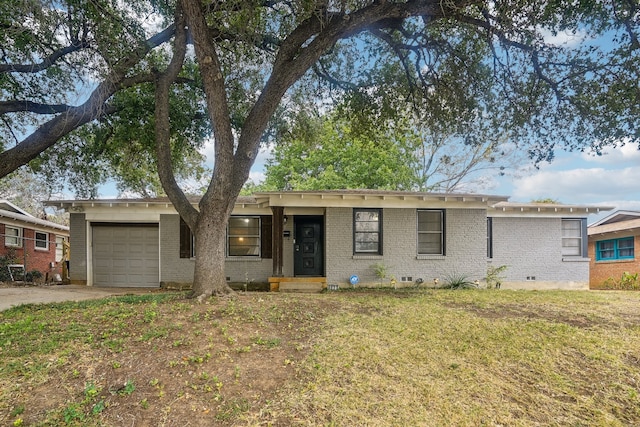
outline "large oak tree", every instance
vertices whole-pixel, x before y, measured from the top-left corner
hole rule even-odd
[[[640,82],[639,7],[636,0],[583,0],[573,3],[535,0],[410,0],[406,1],[310,0],[179,0],[175,2],[97,0],[28,2],[9,0],[0,4],[0,35],[2,39],[0,66],[0,144],[0,178],[37,158],[67,137],[118,112],[122,105],[113,101],[123,91],[149,83],[155,94],[153,115],[157,169],[164,190],[196,236],[195,295],[204,296],[228,292],[224,271],[225,227],[235,201],[248,175],[270,121],[281,105],[294,99],[293,89],[300,88],[325,100],[337,91],[359,93],[366,102],[353,111],[374,116],[411,105],[423,112],[424,120],[461,125],[473,144],[472,122],[518,141],[536,159],[552,159],[555,146],[578,149],[639,140]],[[209,120],[215,147],[215,165],[206,191],[197,209],[191,205],[174,176],[175,146],[184,128],[171,101],[180,92],[185,78],[202,89],[202,108]],[[549,44],[550,37],[572,33],[579,43]],[[89,96],[77,97],[79,86],[91,88]],[[198,68],[188,65],[194,57]]]

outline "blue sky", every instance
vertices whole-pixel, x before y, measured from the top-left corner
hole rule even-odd
[[[489,175],[489,187],[474,189],[475,192],[509,196],[511,201],[522,202],[529,202],[536,199],[553,199],[565,204],[612,206],[615,210],[598,215],[589,215],[589,223],[594,222],[616,210],[640,210],[640,152],[636,146],[627,144],[622,147],[608,148],[602,156],[596,156],[586,153],[557,151],[555,160],[551,163],[540,164],[537,170],[530,163],[523,163],[520,168],[502,177]],[[261,181],[264,175],[264,165],[270,154],[264,149],[259,155],[252,170],[251,177],[255,182]]]
[[[472,192],[509,196],[511,201],[528,202],[537,199],[553,199],[566,204],[611,206],[614,210],[597,215],[590,215],[589,222],[594,222],[616,210],[640,210],[640,152],[637,146],[627,144],[621,147],[607,149],[603,155],[595,156],[588,153],[556,151],[554,162],[540,164],[536,170],[532,164],[523,162],[519,168],[501,177],[494,175],[488,176],[489,185],[482,188],[470,188]],[[562,32],[555,34],[547,33],[544,38],[547,43],[570,48],[583,42],[593,42],[585,32],[572,33]],[[262,150],[259,155],[251,172],[251,179],[255,182],[260,182],[264,177],[264,165],[269,156],[269,150]],[[203,152],[207,157],[209,166],[213,164],[213,148],[211,143],[205,145]],[[115,187],[107,186],[101,190],[101,197],[115,196]]]

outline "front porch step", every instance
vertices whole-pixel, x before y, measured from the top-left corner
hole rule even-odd
[[[323,289],[322,283],[316,282],[284,282],[279,284],[279,292],[285,292],[308,293],[320,293]]]
[[[325,277],[269,277],[270,290],[273,292],[286,292],[309,293],[318,293],[325,289],[327,285]]]

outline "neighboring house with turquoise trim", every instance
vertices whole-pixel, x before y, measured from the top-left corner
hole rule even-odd
[[[590,267],[590,289],[600,289],[606,287],[607,282],[619,280],[625,273],[633,275],[640,274],[640,257],[638,253],[640,246],[640,212],[634,211],[626,211],[620,210],[589,226],[588,231],[589,248],[588,253],[591,260]]]
[[[586,218],[590,214],[611,208],[555,204],[513,203],[503,196],[475,194],[404,192],[369,190],[265,192],[238,199],[228,225],[225,264],[228,281],[232,283],[270,283],[272,290],[333,288],[353,286],[349,280],[356,275],[358,286],[390,286],[393,275],[396,286],[429,286],[437,279],[442,283],[449,275],[463,275],[473,281],[483,282],[489,266],[506,265],[502,289],[588,289],[590,260],[587,256]],[[71,250],[71,279],[73,283],[104,286],[156,286],[190,283],[193,277],[195,253],[191,232],[167,199],[69,200],[50,203],[69,211],[73,244]],[[385,279],[376,276],[374,265],[385,265],[387,273]]]

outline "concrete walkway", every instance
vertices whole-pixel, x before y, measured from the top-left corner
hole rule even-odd
[[[12,307],[27,304],[35,304],[59,302],[88,300],[120,295],[136,295],[154,293],[158,292],[159,288],[120,288],[98,287],[91,287],[76,285],[53,285],[49,286],[28,286],[4,288],[0,288],[0,311],[6,310]]]

